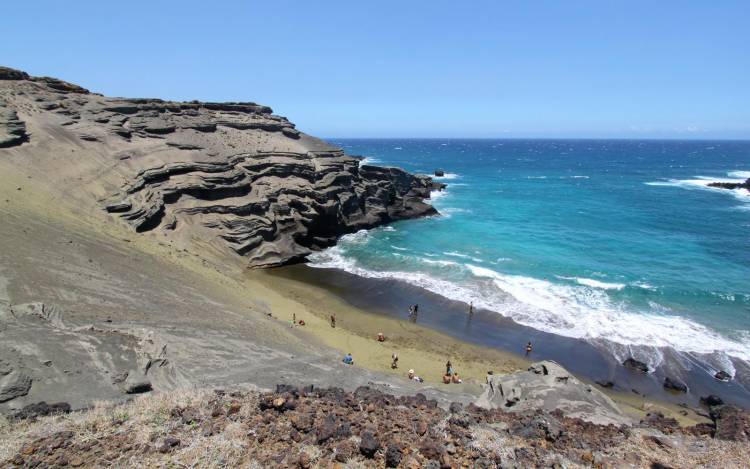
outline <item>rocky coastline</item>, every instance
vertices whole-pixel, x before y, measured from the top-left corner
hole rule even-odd
[[[339,149],[297,130],[286,118],[274,115],[269,107],[247,102],[174,102],[157,99],[108,98],[61,80],[45,77],[33,77],[21,71],[0,66],[0,149],[34,144],[40,130],[52,134],[63,133],[79,145],[108,155],[114,170],[123,177],[99,201],[103,209],[126,222],[137,232],[158,232],[169,237],[180,237],[183,225],[189,225],[187,236],[199,238],[244,256],[251,267],[269,267],[300,261],[313,251],[332,246],[341,235],[399,220],[438,214],[426,201],[432,191],[444,187],[427,176],[415,176],[397,168],[383,168],[364,164]],[[30,134],[20,112],[45,120],[46,127]]]

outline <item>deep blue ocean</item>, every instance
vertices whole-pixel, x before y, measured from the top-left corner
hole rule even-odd
[[[437,140],[433,139],[355,140],[330,139],[349,154],[367,157],[364,164],[395,166],[426,175],[441,168],[447,175],[436,179],[449,184],[443,193],[433,193],[432,203],[442,215],[400,222],[381,228],[345,236],[336,247],[311,256],[311,265],[340,268],[364,277],[395,278],[497,313],[529,327],[602,345],[620,359],[634,353],[656,367],[667,347],[707,365],[707,371],[723,369],[734,373],[733,360],[750,361],[750,193],[708,188],[707,182],[750,178],[750,142],[579,140]]]

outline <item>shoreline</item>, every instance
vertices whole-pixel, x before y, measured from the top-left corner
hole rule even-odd
[[[466,341],[419,321],[416,325],[408,320],[405,313],[399,317],[385,314],[383,310],[388,308],[387,304],[369,304],[374,289],[376,296],[384,294],[382,286],[341,271],[313,268],[303,265],[297,265],[262,271],[248,271],[247,276],[252,280],[283,295],[304,307],[304,316],[297,315],[297,319],[303,319],[307,325],[297,327],[328,346],[343,353],[352,352],[356,366],[403,377],[411,367],[425,380],[424,385],[451,392],[481,393],[488,369],[497,374],[506,374],[526,370],[530,363],[547,359],[562,362],[559,356],[540,356],[535,350],[529,358],[504,349]],[[619,386],[614,389],[607,389],[597,385],[583,373],[571,371],[583,381],[594,386],[614,400],[628,416],[638,421],[649,412],[658,411],[679,421],[682,426],[709,421],[706,411],[696,404],[686,402],[685,394],[670,400],[647,394],[636,394]],[[447,358],[460,374],[465,383],[445,385],[440,381]],[[341,275],[354,277],[360,288],[354,290],[345,282],[335,283],[330,280],[341,280]],[[399,370],[390,370],[390,355],[394,350],[399,354]],[[277,312],[277,320],[291,324],[291,313]],[[329,314],[336,313],[337,325],[335,329],[330,327]],[[383,344],[376,341],[377,332],[383,332],[388,339]],[[420,302],[420,316],[426,316],[425,302]],[[477,311],[473,319],[492,313]],[[399,296],[393,285],[389,285],[392,296]],[[362,301],[350,302],[352,296],[359,296]]]

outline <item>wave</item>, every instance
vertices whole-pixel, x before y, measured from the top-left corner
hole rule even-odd
[[[595,288],[607,290],[620,290],[624,289],[627,285],[620,283],[609,283],[587,278],[579,277],[557,277],[562,279],[574,281],[578,284]]]
[[[484,260],[475,257],[469,256],[469,255],[453,251],[446,251],[448,252],[443,252],[444,255],[472,260],[472,261],[481,263]]]
[[[512,319],[520,324],[553,334],[596,342],[605,341],[616,346],[610,348],[614,350],[637,347],[653,351],[643,358],[652,367],[657,367],[662,347],[672,347],[680,352],[704,355],[721,354],[750,361],[750,336],[738,339],[728,338],[705,326],[686,318],[671,314],[669,309],[656,305],[647,311],[633,311],[626,305],[610,298],[608,291],[619,285],[581,279],[572,286],[524,276],[504,274],[478,265],[454,263],[444,264],[466,270],[467,281],[449,281],[420,272],[370,270],[359,266],[354,259],[346,256],[340,245],[310,256],[310,267],[340,269],[365,278],[396,279],[451,299],[467,303],[473,302],[476,307],[490,310]],[[446,252],[445,255],[468,259],[472,257],[458,252]]]
[[[364,157],[366,158],[362,158],[359,162],[359,166],[366,165],[371,165],[375,164],[380,163],[380,160],[372,157]]]
[[[750,176],[750,171],[732,171],[727,173],[728,176],[732,178],[737,178],[743,180],[747,180]]]

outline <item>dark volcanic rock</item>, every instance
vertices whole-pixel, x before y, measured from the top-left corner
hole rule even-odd
[[[724,403],[723,399],[716,395],[710,394],[712,395],[704,396],[706,397],[701,397],[700,400],[701,404],[711,407],[721,405],[725,404]]]
[[[646,373],[650,370],[646,363],[639,361],[631,357],[627,359],[623,362],[623,366],[627,368]]]
[[[402,459],[402,452],[399,447],[394,445],[390,445],[387,449],[385,455],[385,461],[386,467],[390,467],[393,468],[397,467],[400,463]]]
[[[668,377],[665,377],[663,385],[665,389],[669,389],[680,392],[687,393],[688,389],[686,384],[676,379]]]
[[[71,410],[71,406],[67,403],[63,402],[48,404],[44,401],[37,403],[28,405],[24,407],[14,415],[17,420],[27,419],[63,413],[69,413]]]
[[[717,406],[712,408],[710,415],[716,426],[714,437],[718,439],[737,441],[750,441],[750,413],[738,407],[730,405]]]
[[[370,458],[374,457],[375,453],[379,450],[381,446],[380,443],[372,432],[367,431],[362,434],[359,449],[362,454],[367,457]]]
[[[708,186],[712,187],[728,189],[732,190],[735,189],[746,189],[750,191],[750,178],[749,178],[743,182],[738,183],[718,182],[713,182],[708,184]]]
[[[715,378],[721,381],[727,381],[731,380],[731,375],[728,373],[722,370],[721,370],[714,374]]]

